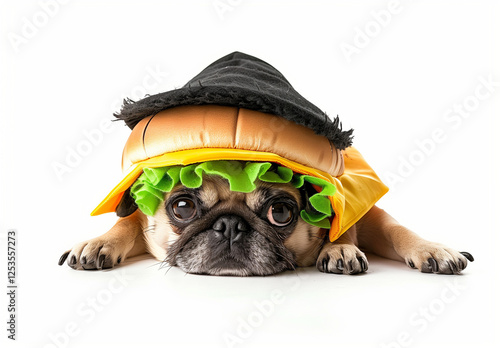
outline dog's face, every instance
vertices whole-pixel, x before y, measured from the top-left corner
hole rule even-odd
[[[326,231],[302,221],[299,212],[307,207],[307,189],[296,189],[290,184],[276,184],[257,182],[257,189],[250,193],[230,191],[228,181],[218,176],[204,175],[203,184],[200,188],[190,189],[180,185],[165,195],[164,201],[153,217],[149,218],[149,226],[146,232],[146,239],[150,250],[156,257],[163,255],[169,264],[178,266],[186,272],[199,274],[244,276],[253,275],[269,275],[300,266],[306,266],[314,264],[325,238]]]

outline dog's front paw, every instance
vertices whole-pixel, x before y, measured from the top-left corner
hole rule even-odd
[[[409,250],[404,257],[406,263],[409,267],[417,269],[424,273],[453,274],[460,274],[467,266],[468,261],[474,261],[473,256],[467,252],[459,252],[438,243],[426,242],[418,245]]]
[[[368,268],[368,262],[365,255],[356,246],[348,244],[336,244],[330,243],[324,246],[317,260],[316,265],[319,271],[327,273],[344,274],[352,275],[366,272]]]
[[[126,251],[120,242],[107,239],[108,238],[98,237],[75,245],[71,250],[65,252],[60,258],[58,264],[61,265],[66,261],[69,266],[74,269],[94,270],[109,269],[120,263],[124,257]]]

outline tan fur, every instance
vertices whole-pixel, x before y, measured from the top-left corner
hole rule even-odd
[[[325,235],[326,233],[319,228],[310,225],[301,219],[300,218],[298,224],[294,232],[284,243],[286,248],[290,250],[295,254],[297,265],[301,267],[307,267],[315,264],[317,259],[318,254],[324,242]],[[309,235],[308,230],[314,232]]]
[[[139,210],[127,217],[120,218],[114,226],[107,232],[100,236],[77,244],[72,248],[67,257],[68,265],[74,259],[77,264],[72,266],[80,269],[88,266],[89,269],[95,268],[95,262],[98,254],[108,255],[111,263],[111,267],[127,258],[142,254],[146,251],[146,246],[142,231],[146,228],[146,217]]]
[[[420,271],[425,266],[429,258],[433,258],[438,262],[440,270],[448,266],[447,262],[463,263],[464,269],[467,264],[467,260],[462,254],[455,250],[438,243],[430,242],[423,239],[413,232],[405,227],[399,224],[396,220],[383,210],[375,206],[356,224],[358,231],[357,235],[360,247],[378,255],[387,258],[399,261],[403,261],[410,265],[410,260]]]

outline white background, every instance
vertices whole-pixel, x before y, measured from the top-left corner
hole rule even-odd
[[[70,1],[56,6],[54,0],[3,2],[0,8],[0,89],[0,213],[2,294],[6,289],[6,233],[12,228],[18,231],[18,273],[17,342],[7,340],[7,295],[0,296],[1,342],[13,347],[305,347],[499,347],[499,277],[497,253],[499,242],[498,202],[499,152],[499,104],[500,86],[498,26],[500,8],[491,1],[404,1],[391,7],[388,1],[135,1]],[[235,50],[255,55],[277,67],[300,93],[331,115],[339,115],[345,128],[355,128],[355,145],[392,189],[378,204],[422,236],[472,253],[476,259],[460,276],[422,274],[401,264],[369,255],[370,270],[362,276],[328,275],[309,268],[265,278],[210,277],[187,275],[176,268],[159,270],[156,260],[145,258],[106,272],[77,272],[57,265],[58,257],[75,243],[104,233],[116,220],[112,214],[90,218],[89,213],[119,180],[121,152],[130,130],[117,121],[103,132],[99,126],[119,109],[121,98],[152,94],[179,87],[213,61]],[[470,110],[465,118],[452,113],[453,106],[466,104]],[[94,143],[90,147],[85,134],[94,134]],[[484,87],[483,80],[493,80],[489,90]],[[341,48],[350,47],[356,52],[348,55]],[[430,140],[435,133],[440,134],[438,143]],[[62,174],[53,168],[67,166]]]

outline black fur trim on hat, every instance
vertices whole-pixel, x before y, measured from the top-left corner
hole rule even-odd
[[[132,129],[142,119],[166,109],[186,105],[203,105],[212,104],[244,108],[280,116],[288,120],[312,129],[315,133],[327,137],[337,149],[342,150],[352,145],[352,130],[343,131],[341,123],[337,115],[333,121],[322,111],[298,93],[278,70],[260,59],[236,51],[211,64],[181,88],[147,97],[136,102],[129,99],[125,99],[121,111],[114,116],[122,120]]]

